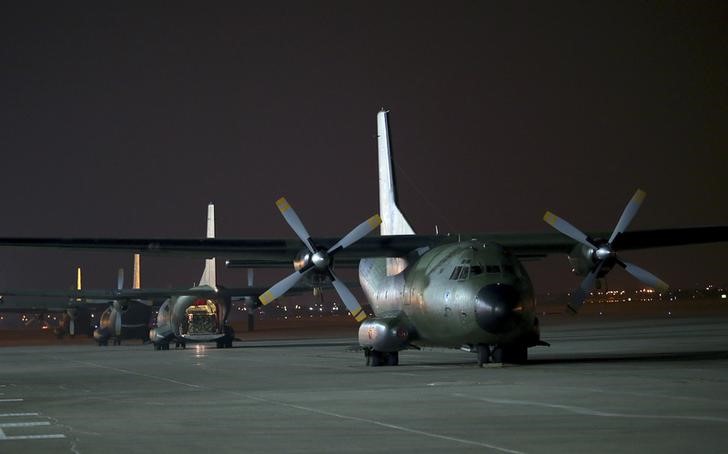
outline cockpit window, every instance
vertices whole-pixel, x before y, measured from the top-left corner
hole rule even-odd
[[[462,268],[461,266],[456,266],[458,267],[455,267],[451,274],[449,278],[450,280],[454,280],[458,279],[458,277]]]
[[[501,271],[500,266],[496,265],[487,265],[486,268],[486,272],[489,273],[500,273]]]
[[[470,274],[473,275],[478,275],[483,274],[483,267],[479,265],[475,265],[470,267]]]
[[[469,276],[469,270],[470,268],[466,266],[463,266],[460,272],[458,279],[459,280],[464,281],[462,280],[467,280]]]

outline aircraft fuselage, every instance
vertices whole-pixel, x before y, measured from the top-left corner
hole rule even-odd
[[[390,325],[394,334],[412,345],[432,345],[450,347],[460,347],[464,345],[519,343],[533,345],[538,336],[533,289],[529,276],[517,258],[496,244],[486,244],[472,241],[446,244],[424,252],[420,257],[410,261],[409,266],[399,274],[386,276],[386,259],[363,259],[360,264],[360,283],[376,315],[373,323],[380,319],[397,320]],[[377,335],[365,321],[359,333],[363,344]]]
[[[182,344],[189,342],[204,342],[217,341],[219,346],[229,346],[232,339],[232,331],[225,323],[230,312],[231,303],[229,298],[205,298],[189,295],[171,297],[163,303],[159,310],[157,318],[157,326],[150,331],[150,338],[155,345],[166,346],[170,341]],[[226,345],[220,344],[223,340],[228,341]]]

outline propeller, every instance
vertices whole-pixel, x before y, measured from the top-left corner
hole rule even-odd
[[[363,321],[367,316],[361,307],[356,298],[343,282],[338,279],[333,271],[333,257],[340,251],[347,248],[367,235],[381,224],[381,217],[377,213],[357,226],[330,248],[326,249],[315,245],[303,223],[286,199],[282,197],[276,201],[276,205],[285,219],[310,252],[307,256],[302,267],[277,283],[259,297],[262,304],[266,305],[281,296],[294,286],[305,277],[313,273],[322,274],[328,276],[334,288],[349,311],[358,322]]]
[[[620,260],[613,247],[613,243],[618,236],[626,230],[638,211],[646,196],[645,192],[638,189],[626,206],[608,241],[599,243],[565,220],[548,211],[544,214],[544,221],[560,232],[590,249],[590,254],[595,265],[576,290],[568,307],[575,314],[583,304],[587,294],[594,286],[596,280],[603,271],[607,272],[615,263],[621,266],[628,273],[645,284],[664,292],[670,287],[656,276],[634,264]]]

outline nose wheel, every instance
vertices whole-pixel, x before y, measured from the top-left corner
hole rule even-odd
[[[523,364],[527,362],[528,350],[527,346],[523,344],[500,344],[496,345],[478,344],[476,352],[477,354],[477,362],[479,367],[483,367],[484,364],[493,363]]]
[[[491,349],[489,345],[485,344],[477,344],[477,361],[478,367],[483,367],[483,365],[491,362]]]
[[[397,366],[399,363],[398,352],[382,352],[370,349],[365,349],[366,366],[376,367],[383,366]]]

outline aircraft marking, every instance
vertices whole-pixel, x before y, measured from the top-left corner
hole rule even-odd
[[[24,440],[35,439],[57,439],[66,438],[65,434],[53,434],[29,435],[11,436],[7,436],[0,428],[0,441]]]
[[[39,422],[22,422],[4,423],[0,423],[0,428],[19,427],[29,427],[42,426],[46,426],[50,425],[50,422],[46,421],[43,421]]]

